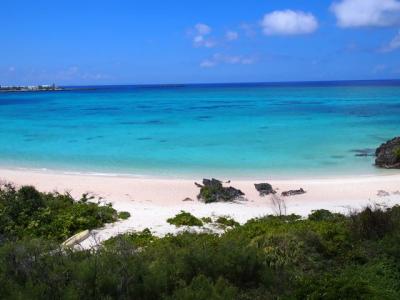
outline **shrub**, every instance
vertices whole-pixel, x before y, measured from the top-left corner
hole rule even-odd
[[[395,155],[398,160],[400,160],[400,147],[397,147],[393,150]]]
[[[118,235],[107,240],[103,243],[104,246],[110,248],[115,247],[119,248],[122,246],[127,245],[131,245],[137,247],[143,247],[147,246],[151,243],[158,239],[156,236],[154,236],[148,228],[147,228],[142,231],[127,233]]]
[[[118,218],[124,220],[128,219],[131,215],[129,214],[131,213],[124,211],[122,211],[118,213]]]
[[[211,223],[212,223],[212,221],[211,217],[203,217],[200,219],[204,222],[202,223],[208,223],[206,224]]]
[[[83,195],[82,199],[75,201],[69,194],[49,193],[44,193],[37,191],[33,186],[24,186],[18,189],[10,184],[0,185],[0,235],[7,239],[18,239],[26,237],[42,237],[51,240],[61,241],[66,239],[74,234],[87,229],[92,229],[100,227],[106,223],[117,221],[117,213],[110,204],[102,205],[88,201],[87,195]]]
[[[375,208],[367,207],[359,213],[351,215],[351,229],[354,235],[359,238],[364,239],[373,239],[382,238],[386,234],[392,231],[393,227],[393,223],[390,214],[391,210],[384,210],[378,207]]]
[[[174,217],[172,218],[167,219],[167,222],[178,227],[183,226],[203,226],[203,222],[202,221],[191,214],[187,212],[183,211],[182,211]]]
[[[308,217],[309,220],[316,221],[332,221],[336,219],[343,219],[344,217],[343,215],[335,213],[333,213],[329,211],[324,209],[319,209],[321,210],[313,210],[311,214]]]
[[[235,227],[241,225],[232,218],[228,216],[219,216],[215,222],[223,228],[230,227]]]

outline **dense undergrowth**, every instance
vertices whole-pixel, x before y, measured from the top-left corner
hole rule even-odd
[[[37,191],[33,186],[25,186],[18,188],[11,184],[4,184],[0,186],[0,240],[14,240],[24,238],[41,238],[50,240],[61,241],[82,230],[91,229],[100,227],[106,223],[114,222],[119,218],[116,210],[112,208],[110,204],[100,205],[97,203],[90,202],[91,198],[85,194],[76,202],[69,193],[61,194],[56,192],[50,193],[44,193]]]
[[[3,241],[0,247],[0,297],[4,299],[243,299],[400,299],[400,207],[387,208],[374,207],[346,216],[323,210],[316,211],[305,220],[296,215],[282,216],[268,216],[235,226],[221,235],[206,233],[184,233],[157,238],[148,231],[121,235],[108,241],[97,251],[76,251],[60,249],[57,243],[51,242],[46,238],[53,233],[48,229],[46,234],[36,233],[31,227],[23,225],[16,226],[11,218],[1,218],[2,235],[13,234],[24,227],[20,239]],[[22,218],[21,224],[30,223],[30,213]],[[60,231],[55,230],[55,237],[60,237]],[[13,229],[4,232],[3,226]],[[5,194],[0,195],[3,203]]]

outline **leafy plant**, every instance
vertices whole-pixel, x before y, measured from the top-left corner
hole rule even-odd
[[[124,211],[122,211],[118,213],[118,218],[124,220],[128,219],[131,215],[129,214],[131,213]]]
[[[185,226],[203,226],[203,222],[202,221],[191,214],[188,212],[182,211],[174,217],[172,218],[167,219],[167,222],[178,227]]]
[[[216,223],[223,228],[230,227],[235,227],[241,225],[232,218],[228,216],[221,216],[217,218],[215,222]]]

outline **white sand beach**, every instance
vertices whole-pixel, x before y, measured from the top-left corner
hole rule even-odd
[[[128,211],[132,215],[129,219],[108,225],[104,228],[93,231],[93,237],[84,241],[83,246],[88,247],[98,241],[102,241],[112,236],[129,231],[137,231],[149,228],[154,234],[159,235],[178,232],[177,228],[167,223],[166,219],[172,217],[182,210],[187,211],[198,217],[229,215],[242,224],[252,218],[275,213],[268,197],[260,197],[253,184],[261,181],[249,180],[231,180],[230,185],[243,191],[248,200],[235,203],[221,203],[205,204],[196,200],[199,188],[194,185],[194,181],[201,183],[202,178],[188,179],[166,179],[64,174],[60,172],[22,170],[0,169],[0,180],[12,182],[18,185],[33,185],[42,191],[70,192],[74,197],[79,197],[84,193],[90,193],[112,203],[114,208],[120,211]],[[323,209],[345,213],[350,210],[359,209],[369,204],[382,204],[390,206],[400,203],[400,174],[398,175],[364,176],[338,178],[310,179],[267,180],[279,193],[286,190],[302,188],[308,192],[302,195],[285,197],[287,212],[307,216],[312,210]],[[194,201],[182,201],[189,197]]]

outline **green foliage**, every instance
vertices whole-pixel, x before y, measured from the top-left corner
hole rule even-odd
[[[398,160],[400,160],[400,147],[397,147],[393,150],[395,155]]]
[[[333,213],[329,211],[324,209],[319,209],[321,210],[313,210],[311,214],[308,217],[309,220],[316,221],[332,221],[336,219],[343,219],[344,217],[343,215],[335,213]]]
[[[203,222],[202,221],[191,214],[187,212],[183,211],[182,211],[174,217],[172,218],[167,219],[167,222],[178,227],[185,226],[203,226]]]
[[[372,209],[371,207],[367,207],[361,212],[357,214],[353,214],[351,217],[352,222],[351,223],[352,231],[356,237],[364,239],[374,239],[381,238],[388,233],[392,231],[394,227],[393,220],[390,216],[392,211],[392,209],[385,211],[378,207],[379,208]]]
[[[212,218],[210,217],[203,217],[200,219],[204,222],[203,223],[209,224],[207,223],[212,223]]]
[[[219,216],[215,222],[216,223],[223,228],[230,227],[235,227],[241,225],[233,219],[228,216]]]
[[[0,234],[3,238],[10,239],[18,239],[26,237],[42,237],[51,240],[61,241],[80,231],[100,227],[105,223],[117,221],[117,216],[116,211],[109,205],[100,205],[96,203],[88,202],[88,195],[83,195],[82,199],[75,201],[69,194],[49,193],[41,193],[31,186],[24,186],[18,189],[10,184],[0,185]]]
[[[131,213],[124,211],[122,211],[118,213],[118,218],[124,220],[128,219],[131,215],[129,214]]]
[[[121,247],[125,245],[131,245],[135,247],[144,247],[157,240],[156,236],[152,235],[151,231],[147,228],[140,232],[134,232],[123,234],[121,234],[115,237],[111,238],[104,242],[104,246],[109,248],[114,247]]]
[[[306,220],[296,215],[282,216],[269,216],[251,220],[243,225],[238,225],[220,235],[208,233],[192,233],[188,232],[157,238],[148,230],[120,235],[107,241],[96,251],[77,251],[61,249],[56,245],[43,239],[39,240],[31,238],[0,243],[0,298],[9,299],[232,299],[244,300],[260,299],[400,299],[400,207],[396,206],[390,209],[368,208],[348,216],[338,215],[322,210],[313,212]],[[26,209],[34,211],[46,206],[46,202],[37,201],[34,191],[25,190],[17,197],[32,199]],[[181,212],[176,219],[185,225],[192,222],[189,213]]]
[[[224,278],[220,278],[214,283],[208,278],[203,275],[199,275],[193,279],[189,285],[183,287],[176,290],[173,295],[170,299],[179,300],[203,300],[216,299],[214,300],[234,299],[237,294],[237,289],[231,285]]]

